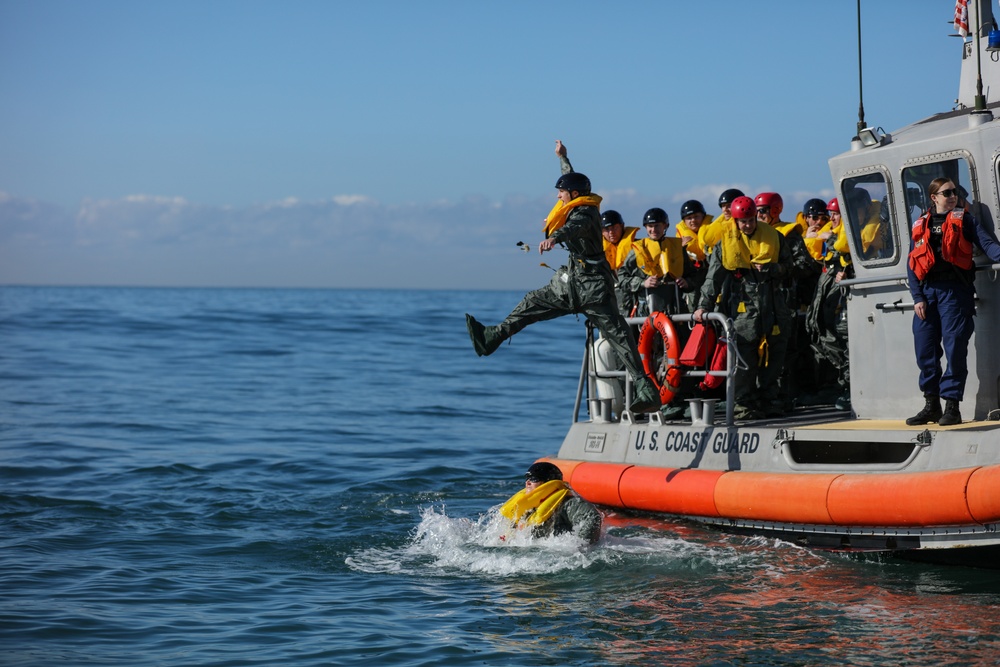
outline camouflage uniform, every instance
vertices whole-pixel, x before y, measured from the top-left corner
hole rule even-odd
[[[727,270],[723,264],[721,247],[711,253],[706,277],[697,308],[710,312],[715,309],[717,297],[721,294],[723,298],[717,310],[733,319],[738,352],[747,367],[739,364],[734,376],[737,416],[750,417],[757,407],[772,414],[783,412],[777,404],[780,374],[784,365],[789,335],[793,321],[782,287],[782,280],[789,275],[792,261],[790,250],[785,238],[779,234],[780,246],[777,263],[764,264],[763,270],[749,269]],[[759,347],[765,337],[767,342],[767,361],[759,359]]]
[[[597,542],[600,536],[603,518],[596,507],[572,491],[563,501],[556,510],[553,516],[544,523],[533,530],[533,535],[537,536],[558,535],[566,533],[571,533],[593,544]]]
[[[684,256],[684,278],[689,284],[685,290],[680,290],[673,281],[662,283],[656,288],[646,288],[643,283],[650,276],[638,264],[634,249],[629,254],[618,271],[618,282],[616,290],[622,312],[631,314],[634,310],[637,317],[650,315],[650,300],[654,311],[672,314],[687,313],[686,293],[698,291],[704,279],[704,273],[698,276],[694,262],[685,251]]]
[[[619,310],[614,291],[614,278],[604,254],[600,212],[593,206],[576,206],[570,213],[565,225],[548,237],[566,246],[569,251],[569,262],[558,269],[548,285],[528,293],[507,317],[498,326],[499,332],[505,340],[531,324],[569,314],[584,313],[595,325],[634,378],[645,378],[634,337]]]
[[[806,325],[811,345],[818,358],[828,361],[837,371],[837,383],[842,394],[849,391],[850,373],[848,350],[847,315],[846,295],[835,279],[838,272],[845,271],[845,279],[853,278],[853,266],[850,262],[850,256],[842,263],[840,253],[834,253],[833,257],[826,262],[824,271],[819,278],[811,305],[807,312]]]

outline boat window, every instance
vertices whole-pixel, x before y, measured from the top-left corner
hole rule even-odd
[[[952,180],[959,188],[960,193],[964,193],[967,202],[973,207],[976,198],[974,194],[976,189],[971,179],[968,162],[963,157],[927,163],[905,168],[902,173],[903,180],[906,185],[906,196],[909,228],[930,207],[930,198],[927,193],[930,182],[937,178],[942,177]]]
[[[846,213],[853,239],[856,256],[855,261],[860,260],[862,264],[884,265],[894,263],[897,258],[897,244],[895,238],[896,227],[886,179],[883,173],[877,172],[847,179],[842,184],[843,200],[847,204]]]

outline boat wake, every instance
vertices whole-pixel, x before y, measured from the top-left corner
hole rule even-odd
[[[698,543],[670,533],[637,529],[627,523],[611,521],[597,544],[592,545],[570,534],[537,538],[526,531],[511,530],[509,523],[495,508],[475,520],[449,517],[442,506],[422,509],[420,521],[405,544],[395,547],[375,547],[362,549],[344,559],[345,564],[353,570],[368,573],[389,573],[409,575],[437,573],[445,577],[463,573],[477,576],[506,577],[530,575],[548,575],[590,569],[618,569],[642,563],[644,567],[703,571],[729,567],[745,556],[727,545]]]

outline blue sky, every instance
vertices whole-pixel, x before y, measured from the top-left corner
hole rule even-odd
[[[791,210],[813,196],[832,196],[827,158],[847,149],[858,117],[856,2],[586,2],[341,2],[0,0],[0,284],[41,284],[522,289],[549,279],[537,256],[517,252],[516,241],[537,242],[559,170],[552,143],[562,138],[577,169],[590,175],[596,190],[633,225],[651,205],[666,208],[673,224],[682,201],[698,197],[713,214],[718,194],[727,187],[781,192]],[[951,0],[863,0],[865,120],[889,131],[951,107],[959,89],[960,41],[951,35]],[[565,257],[558,251],[544,259],[553,265]]]

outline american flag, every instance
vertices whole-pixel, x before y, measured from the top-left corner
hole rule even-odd
[[[956,0],[956,3],[954,17],[954,27],[964,39],[969,33],[968,4],[968,0]]]

